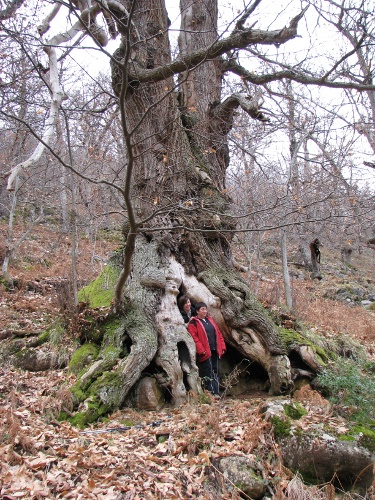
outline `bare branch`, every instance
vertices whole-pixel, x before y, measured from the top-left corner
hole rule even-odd
[[[305,225],[305,224],[328,221],[332,219],[346,219],[347,215],[334,214],[330,213],[325,216],[320,216],[314,217],[300,221],[282,222],[284,223],[269,225],[264,225],[260,227],[254,228],[219,229],[199,228],[194,228],[187,226],[180,225],[172,226],[151,227],[147,228],[147,232],[174,231],[181,231],[181,230],[192,233],[217,234],[217,233],[224,234],[237,233],[235,234],[254,233],[258,233],[277,230],[276,229],[291,227],[297,227]]]
[[[124,193],[121,188],[112,182],[108,181],[104,179],[100,179],[96,180],[89,176],[83,174],[77,170],[72,166],[63,161],[63,160],[50,146],[50,145],[44,142],[42,137],[39,136],[26,121],[23,120],[18,117],[10,115],[0,109],[0,113],[4,115],[5,117],[16,120],[24,125],[30,132],[40,143],[43,147],[51,153],[53,157],[57,159],[60,164],[82,179],[87,181],[93,184],[99,185],[101,184],[106,185],[115,189],[122,194]],[[12,170],[6,173],[5,176],[11,174]]]
[[[52,91],[50,110],[49,115],[46,121],[46,125],[42,136],[43,142],[40,142],[30,157],[26,160],[18,164],[11,169],[11,173],[8,180],[7,189],[11,191],[13,187],[16,178],[20,172],[38,161],[41,157],[45,148],[45,144],[49,144],[54,134],[54,127],[61,103],[64,97],[64,93],[60,85],[58,74],[56,51],[53,47],[46,47],[45,50],[49,58],[51,91]]]
[[[304,14],[306,10],[305,8],[301,13],[291,20],[289,26],[281,29],[272,31],[256,30],[249,28],[242,31],[236,31],[227,38],[217,40],[208,47],[205,47],[182,57],[171,63],[152,69],[145,70],[138,66],[136,72],[129,74],[129,82],[137,82],[141,83],[162,81],[170,77],[194,68],[203,62],[208,60],[217,58],[234,49],[243,49],[250,45],[258,44],[267,45],[283,44],[297,36],[297,26],[298,22]]]
[[[36,163],[41,157],[47,145],[48,147],[54,134],[55,124],[64,95],[63,89],[60,84],[58,72],[57,56],[55,47],[72,39],[77,33],[83,29],[87,29],[86,26],[90,19],[95,19],[95,17],[100,11],[100,6],[96,3],[91,9],[87,9],[82,12],[80,20],[67,32],[58,34],[50,39],[44,46],[44,50],[47,54],[49,59],[50,85],[51,93],[51,102],[49,114],[41,140],[36,148],[29,158],[13,167],[8,180],[7,189],[11,191],[13,188],[15,180],[21,171]],[[50,20],[54,18],[58,10],[54,8],[41,25],[41,32],[48,29]],[[96,34],[93,34],[94,39]]]
[[[221,124],[220,126],[223,132],[228,132],[232,128],[234,111],[240,106],[251,118],[265,123],[271,121],[263,113],[261,110],[261,93],[260,89],[257,89],[252,97],[251,96],[238,93],[235,93],[225,99],[223,102],[212,108],[211,113],[212,120],[218,120]]]
[[[55,17],[59,11],[62,4],[56,3],[53,8],[49,15],[46,16],[41,25],[38,26],[38,31],[41,36],[42,36],[47,33],[47,32],[50,28],[50,24],[51,22]]]
[[[340,58],[334,65],[322,78],[322,79],[326,80],[329,76],[329,75],[333,73],[338,66],[352,55],[358,51],[358,50],[361,46],[363,42],[366,37],[364,34],[355,46],[354,49],[350,51]]]
[[[253,4],[246,8],[242,15],[238,20],[236,24],[235,29],[240,31],[244,30],[244,24],[253,12],[255,11],[256,7],[260,4],[262,0],[255,0]]]
[[[313,85],[341,89],[351,89],[359,91],[375,91],[375,85],[369,85],[350,82],[336,81],[331,81],[325,80],[325,77],[319,77],[309,76],[305,73],[301,73],[291,68],[281,71],[270,73],[257,75],[231,60],[223,62],[223,67],[224,71],[231,72],[256,85],[261,85],[275,81],[286,79],[298,82],[305,85]]]

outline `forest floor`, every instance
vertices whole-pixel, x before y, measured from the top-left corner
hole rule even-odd
[[[215,461],[222,456],[247,454],[262,464],[262,476],[269,486],[269,496],[278,499],[287,498],[304,499],[335,498],[331,484],[307,487],[280,464],[278,445],[273,440],[270,423],[262,418],[260,410],[269,396],[265,393],[254,393],[232,398],[223,396],[220,400],[200,399],[192,394],[188,402],[179,409],[166,408],[157,412],[148,412],[125,409],[110,416],[107,421],[84,430],[76,429],[66,422],[58,422],[57,417],[64,405],[67,389],[75,380],[66,369],[35,373],[18,371],[2,355],[0,371],[0,498],[12,500],[18,498],[42,499],[68,498],[97,499],[156,499],[179,498],[212,499],[247,498],[215,468]],[[10,291],[0,284],[0,344],[9,342],[9,334],[20,338],[31,338],[51,324],[71,300],[71,262],[70,239],[49,228],[40,228],[22,245],[10,270],[15,286]],[[353,267],[342,266],[335,251],[327,248],[322,255],[323,281],[314,282],[299,273],[292,282],[296,318],[325,336],[330,337],[344,334],[363,346],[371,357],[375,357],[375,311],[332,299],[336,290],[349,284],[375,293],[375,251],[367,249],[353,259]],[[78,250],[78,279],[81,284],[88,282],[100,272],[110,254],[119,244],[119,239],[107,237],[81,239]],[[259,298],[268,308],[283,311],[283,296],[280,270],[277,257],[264,260],[252,282],[257,289]],[[318,395],[316,404],[310,403],[309,414],[298,424],[302,427],[324,419],[332,426],[343,425],[330,413],[322,412],[322,400]],[[218,497],[212,477],[224,483],[228,492]],[[6,227],[0,225],[0,242],[5,241]],[[4,248],[0,244],[0,256],[2,261]]]

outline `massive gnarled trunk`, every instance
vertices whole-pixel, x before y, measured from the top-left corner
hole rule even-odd
[[[231,252],[231,241],[236,222],[230,215],[230,200],[225,191],[225,176],[229,161],[227,135],[231,129],[235,109],[240,106],[255,118],[264,120],[254,96],[235,94],[224,99],[221,94],[224,67],[219,46],[215,58],[208,52],[220,41],[217,29],[217,1],[195,2],[181,0],[182,23],[179,41],[179,60],[184,61],[175,81],[169,68],[172,62],[168,34],[168,19],[163,0],[149,0],[146,9],[142,8],[145,2],[136,2],[129,28],[129,39],[125,36],[115,56],[120,65],[112,64],[113,89],[119,96],[124,73],[129,80],[125,100],[126,129],[134,163],[132,198],[137,222],[141,222],[135,243],[131,274],[126,282],[123,318],[119,328],[117,348],[126,341],[129,348],[118,364],[111,366],[119,380],[111,390],[101,385],[97,392],[102,402],[112,408],[124,405],[132,389],[145,373],[152,372],[172,403],[179,404],[185,399],[189,390],[200,392],[200,384],[195,359],[195,348],[177,307],[177,295],[182,292],[189,295],[193,301],[205,301],[220,327],[232,354],[258,362],[268,375],[271,391],[276,394],[287,392],[293,387],[287,349],[278,329],[254,296],[235,267]],[[97,384],[100,377],[104,377],[104,356],[99,356],[96,365],[84,382],[84,389]],[[313,370],[320,366],[311,348],[298,353]],[[295,30],[285,28],[278,33],[281,42],[295,35]],[[122,59],[129,55],[125,73],[121,71]],[[131,11],[133,2],[122,0],[127,12]],[[205,47],[207,57],[199,55]],[[125,236],[129,229],[125,221]]]

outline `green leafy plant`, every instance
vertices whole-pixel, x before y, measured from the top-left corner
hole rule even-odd
[[[361,423],[367,423],[371,420],[375,420],[375,380],[368,360],[361,357],[357,357],[354,359],[349,359],[339,358],[324,369],[318,376],[316,380],[317,387],[324,393],[336,407],[338,413],[344,413],[351,420]]]

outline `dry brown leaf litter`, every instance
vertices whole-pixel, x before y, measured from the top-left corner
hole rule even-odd
[[[82,431],[72,427],[68,422],[56,422],[54,407],[59,408],[61,404],[59,397],[71,381],[64,370],[45,373],[27,373],[10,368],[1,370],[2,407],[0,420],[1,492],[2,499],[31,498],[79,498],[112,499],[119,498],[136,499],[198,498],[205,499],[214,498],[207,488],[207,472],[213,459],[217,457],[238,454],[250,455],[255,452],[265,455],[271,454],[263,473],[265,479],[280,473],[277,456],[277,450],[269,432],[269,425],[260,418],[257,410],[258,402],[220,401],[203,405],[193,402],[177,410],[164,410],[157,413],[123,410],[112,416],[110,421]],[[124,428],[124,420],[131,420],[133,425],[129,429],[118,432],[110,432],[115,428]],[[235,491],[221,498],[240,498]]]
[[[114,415],[109,422],[96,426],[95,430],[103,431],[108,428],[124,427],[124,420],[131,420],[143,428],[132,428],[127,431],[85,434],[66,423],[58,423],[57,418],[61,410],[69,411],[69,398],[65,397],[69,386],[73,383],[65,371],[31,374],[3,366],[0,370],[0,493],[2,499],[31,498],[72,498],[119,499],[178,498],[219,499],[209,484],[209,477],[215,471],[213,465],[214,457],[243,454],[260,461],[263,466],[263,477],[273,482],[273,498],[305,499],[334,498],[330,484],[325,488],[306,488],[299,477],[292,478],[280,465],[277,446],[273,442],[269,424],[259,417],[258,407],[261,400],[242,401],[224,400],[200,406],[194,401],[177,410],[148,413],[125,410]],[[0,333],[6,338],[8,329],[22,336],[44,331],[59,311],[57,288],[61,288],[70,272],[68,251],[54,231],[44,232],[33,252],[35,263],[30,271],[19,261],[13,274],[19,275],[21,286],[10,293],[0,290]],[[302,285],[298,294],[299,308],[305,320],[315,322],[320,318],[324,319],[317,327],[319,335],[334,336],[344,328],[355,338],[365,344],[371,355],[375,350],[375,315],[355,307],[355,314],[349,315],[347,306],[320,298],[319,285]],[[295,424],[303,429],[319,425],[322,421],[333,428],[345,428],[345,421],[332,417],[330,405],[314,393],[304,394],[304,404],[310,412]],[[92,255],[89,251],[83,251],[79,262],[81,275],[88,279],[97,275],[100,269],[85,257]],[[47,242],[54,250],[48,253],[51,262],[46,266],[43,259],[46,250],[39,242]],[[111,244],[102,242],[103,255],[109,256]],[[240,498],[237,490],[220,498]],[[162,425],[155,427],[145,425],[154,420],[162,420]],[[227,480],[216,475],[221,484],[229,486]],[[30,255],[29,243],[24,250],[24,254]],[[165,442],[158,442],[158,437],[165,438]],[[323,314],[328,306],[330,315]],[[35,251],[41,251],[38,261]],[[312,302],[309,293],[316,297]]]
[[[66,400],[65,391],[73,381],[65,370],[43,373],[22,372],[11,368],[4,368],[0,370],[2,406],[0,420],[0,486],[2,499],[108,499],[197,499],[218,500],[209,478],[214,475],[229,490],[221,495],[222,500],[240,498],[239,491],[214,467],[215,459],[223,456],[244,455],[258,463],[263,479],[268,480],[275,498],[282,498],[291,478],[290,473],[282,468],[278,448],[273,439],[270,425],[260,414],[261,399],[241,400],[224,399],[207,404],[199,404],[195,399],[178,409],[167,409],[157,412],[139,412],[128,408],[113,414],[109,421],[85,430],[76,429],[66,422],[57,422],[56,417]],[[319,410],[319,401],[314,399],[314,395],[306,394],[305,400],[312,408],[316,405],[317,413],[310,413],[296,424],[303,428],[313,426],[324,420],[333,427],[344,426],[343,422]]]

